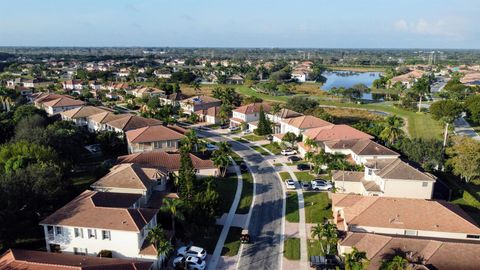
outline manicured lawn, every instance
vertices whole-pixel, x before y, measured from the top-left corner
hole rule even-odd
[[[221,253],[221,256],[233,256],[237,255],[240,247],[240,239],[242,228],[234,227],[230,227],[224,246]]]
[[[258,146],[254,145],[252,146],[251,147],[251,148],[258,152],[262,155],[266,156],[270,156],[271,154],[266,151],[262,148]]]
[[[262,145],[263,147],[267,149],[271,152],[276,155],[280,154],[280,153],[282,149],[278,144],[279,143],[269,143],[271,144]]]
[[[284,247],[284,256],[286,259],[293,260],[300,260],[300,239],[298,238],[289,238],[285,240]]]
[[[231,205],[235,196],[237,185],[237,176],[235,173],[231,173],[224,178],[215,178],[215,188],[219,195],[220,193],[219,200],[219,206],[220,210],[219,215],[226,213],[230,210]]]
[[[243,136],[244,139],[248,141],[258,141],[266,139],[262,136],[257,135],[253,134],[251,134]]]
[[[328,196],[327,192],[304,192],[305,207],[306,223],[323,223],[325,219],[331,219],[332,217],[331,206],[331,202]]]
[[[290,174],[287,172],[279,172],[280,176],[284,182],[285,181],[288,179],[291,179]]]
[[[305,182],[310,182],[310,181],[315,179],[315,176],[312,175],[308,172],[294,172],[298,180],[298,181]]]
[[[297,223],[299,222],[299,215],[298,200],[297,193],[295,192],[289,192],[287,193],[286,204],[286,217],[285,217],[288,222]]]
[[[322,251],[321,246],[319,241],[314,239],[307,239],[307,245],[308,257],[313,256],[322,256],[324,255]],[[324,247],[325,248],[326,248],[325,244]],[[306,232],[309,233],[311,232]]]
[[[242,143],[248,143],[250,142],[242,138],[238,137],[237,137],[235,138],[234,139],[234,140]]]
[[[253,188],[254,186],[253,179],[252,175],[248,172],[242,174],[243,182],[241,197],[236,213],[239,214],[247,214],[249,211],[253,198]]]
[[[251,96],[260,98],[267,101],[283,102],[287,102],[289,98],[289,96],[273,96],[266,94],[257,92],[251,88],[242,85],[237,87],[236,90],[239,93],[246,96]]]

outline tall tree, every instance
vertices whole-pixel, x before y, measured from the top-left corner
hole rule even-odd
[[[402,130],[403,124],[403,119],[395,115],[391,116],[388,116],[385,121],[385,126],[381,133],[379,135],[382,140],[392,145],[399,139],[404,135],[404,131]]]
[[[231,163],[230,156],[232,152],[231,147],[229,143],[225,141],[218,143],[218,149],[213,152],[213,156],[212,160],[214,161],[214,164],[220,168],[222,177],[225,177],[228,167]]]
[[[461,116],[462,110],[462,105],[456,101],[450,100],[441,100],[433,103],[430,107],[430,112],[434,119],[443,121],[445,124],[444,141],[443,145],[446,146],[448,135],[448,129],[449,125],[453,123],[455,119]]]
[[[328,222],[327,222],[323,224],[318,224],[314,227],[311,230],[312,237],[314,238],[316,237],[321,245],[322,253],[327,254],[331,254],[331,248],[332,246],[336,246],[338,239],[337,229],[335,225]],[[327,247],[324,249],[323,243],[325,243]]]
[[[177,188],[179,193],[181,197],[185,202],[190,203],[194,195],[194,183],[196,179],[195,171],[190,155],[190,149],[184,145],[180,149],[181,161],[178,178],[178,182],[179,186]]]
[[[365,252],[358,251],[357,247],[353,247],[351,252],[346,254],[345,255],[345,270],[363,270],[367,268],[368,264],[368,260]]]
[[[169,213],[171,217],[173,235],[176,236],[176,224],[175,222],[178,218],[178,220],[182,220],[184,219],[184,215],[181,211],[181,209],[183,205],[183,201],[179,199],[163,199],[163,203],[161,207],[161,211]]]
[[[291,147],[293,147],[296,141],[297,137],[294,133],[290,132],[288,132],[282,137],[282,141],[284,141],[290,143]]]
[[[430,78],[427,76],[423,76],[416,81],[412,87],[412,92],[416,94],[418,96],[419,100],[418,111],[422,110],[421,109],[422,104],[422,100],[425,95],[426,94],[430,92]]]
[[[259,113],[259,119],[257,128],[254,132],[258,135],[265,135],[270,134],[272,133],[272,129],[270,121],[267,119],[264,111],[263,106],[260,106]]]
[[[454,174],[462,177],[466,182],[470,182],[472,179],[480,177],[480,142],[478,142],[473,139],[466,137],[455,137],[454,140],[453,146],[447,149],[447,154],[449,158],[446,163],[451,166]]]

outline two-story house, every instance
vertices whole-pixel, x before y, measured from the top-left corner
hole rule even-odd
[[[181,101],[180,102],[180,106],[185,114],[191,114],[196,111],[203,110],[207,109],[211,107],[220,106],[221,104],[221,100],[208,96],[202,95],[200,96],[196,96],[185,99]]]
[[[327,141],[323,143],[323,148],[326,153],[338,153],[343,154],[350,157],[356,164],[361,165],[366,163],[370,160],[375,159],[394,159],[400,157],[400,154],[384,146],[369,139],[343,139],[337,140]]]
[[[40,222],[44,230],[47,251],[96,256],[102,251],[111,251],[113,258],[124,258],[154,261],[158,260],[156,249],[146,239],[149,229],[157,225],[157,215],[158,209],[139,208],[142,195],[138,194],[103,192],[86,190],[70,202]]]
[[[83,88],[83,82],[80,80],[68,80],[62,82],[62,86],[65,91],[70,91],[80,93],[80,92]]]
[[[144,206],[148,205],[154,191],[165,191],[167,186],[168,176],[169,172],[162,168],[132,163],[122,163],[111,168],[109,173],[91,185],[91,186],[95,191],[106,192],[123,193],[138,194],[142,195],[139,205]]]
[[[332,178],[338,191],[342,193],[351,193],[364,195],[409,198],[432,199],[434,185],[436,181],[436,177],[430,174],[423,172],[398,158],[386,159],[381,159],[375,158],[367,161],[364,165],[364,172],[348,171],[336,171],[332,173]]]
[[[109,123],[109,122],[130,116],[130,114],[114,114],[116,113],[105,111],[107,112],[101,112],[93,115],[87,116],[87,122],[88,130],[91,132],[95,132],[107,130],[112,130],[114,129],[106,124]]]
[[[255,122],[259,120],[259,113],[262,108],[266,115],[271,110],[271,106],[265,103],[252,103],[242,106],[241,106],[232,111],[232,116],[230,119],[230,126],[232,127],[237,126],[241,126],[243,122],[244,123],[251,123]],[[256,128],[255,124],[254,127]]]
[[[463,211],[459,206],[443,201],[419,199],[367,196],[332,193],[332,207],[334,222],[339,230],[349,232],[365,232],[378,234],[397,235],[402,235],[416,237],[429,237],[458,240],[480,240],[480,229],[474,220]]]
[[[80,107],[85,104],[83,101],[77,100],[69,96],[56,94],[42,93],[33,101],[35,106],[38,108],[43,109],[50,115],[54,115],[62,112]]]
[[[220,124],[221,121],[220,116],[221,107],[219,106],[214,106],[216,107],[211,107],[207,109],[195,111],[196,112],[194,112],[197,116],[198,114],[199,122],[204,122],[210,124]]]
[[[141,128],[146,127],[153,125],[161,125],[162,123],[161,121],[156,119],[150,118],[145,118],[140,116],[132,115],[127,115],[127,116],[116,119],[105,123],[106,126],[106,130],[113,131],[123,134],[128,131]]]
[[[130,91],[132,95],[133,95],[138,98],[145,97],[143,96],[152,97],[157,97],[165,94],[165,91],[162,90],[157,88],[149,87],[139,87],[141,88],[137,88]]]
[[[135,129],[133,129],[126,132],[126,138],[128,146],[128,152],[133,153],[156,150],[161,151],[178,151],[181,139],[185,137],[183,134],[167,126],[161,125],[153,125]]]
[[[286,119],[280,121],[280,133],[273,136],[273,140],[277,142],[281,141],[284,135],[289,132],[294,134],[298,136],[302,135],[306,130],[314,128],[329,126],[334,125],[331,123],[316,117],[309,115],[300,116]]]
[[[121,164],[124,163],[133,163],[145,166],[159,168],[173,174],[178,175],[180,169],[181,163],[181,157],[179,153],[175,153],[160,151],[150,151],[148,152],[140,152],[128,155],[121,156],[117,158],[117,162]],[[203,159],[195,155],[190,153],[190,157],[197,177],[219,176],[219,170],[212,160],[208,159]]]
[[[181,93],[173,93],[169,95],[160,95],[159,98],[161,104],[164,105],[180,106],[180,102],[183,100],[188,98],[189,97]]]
[[[88,126],[88,117],[94,115],[101,113],[108,112],[107,110],[99,107],[91,106],[82,106],[80,107],[66,111],[60,113],[62,120],[75,122],[74,123],[78,126]]]

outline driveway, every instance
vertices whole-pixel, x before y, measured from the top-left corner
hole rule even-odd
[[[274,168],[266,161],[264,157],[255,151],[240,143],[235,141],[230,141],[233,150],[242,157],[250,168],[255,180],[255,194],[253,207],[251,210],[248,227],[252,244],[242,245],[241,251],[237,267],[237,269],[281,269],[282,253],[282,242],[283,194],[281,182],[276,173]],[[207,137],[213,141],[222,141],[227,140],[225,137],[217,135],[211,131],[199,130],[198,134]]]

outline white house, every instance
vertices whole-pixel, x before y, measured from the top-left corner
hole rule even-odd
[[[232,116],[230,119],[230,126],[239,126],[243,123],[251,123],[259,120],[259,113],[262,107],[265,114],[265,115],[271,110],[271,106],[267,104],[263,103],[252,103],[239,107],[232,111]]]
[[[139,201],[142,195],[138,194],[100,192],[87,190],[67,204],[40,222],[44,230],[47,251],[96,256],[103,250],[111,251],[114,258],[135,259],[150,261],[157,261],[156,249],[146,239],[149,229],[157,225],[157,215],[158,209],[139,208]]]
[[[48,113],[46,114],[52,115],[56,114],[83,106],[85,104],[83,101],[77,100],[69,96],[63,95],[53,94],[41,93],[34,101],[34,105],[38,108],[43,109]]]
[[[71,110],[65,111],[60,113],[62,120],[75,122],[74,123],[78,126],[88,126],[88,117],[97,114],[101,113],[108,112],[106,109],[98,108],[100,107],[90,106],[82,106]]]
[[[130,116],[130,114],[115,114],[112,112],[105,111],[107,112],[102,112],[92,115],[86,117],[87,125],[89,131],[91,132],[95,132],[107,130],[113,131],[115,129],[112,127],[107,125],[109,122]]]
[[[305,71],[301,70],[294,70],[291,74],[291,78],[297,81],[298,82],[305,82],[309,80],[309,73]]]
[[[83,82],[79,80],[68,80],[63,82],[62,81],[62,86],[64,90],[75,91],[81,91],[83,88]]]
[[[181,100],[179,103],[184,113],[189,114],[190,114],[196,111],[203,110],[207,109],[211,107],[220,106],[222,102],[218,99],[208,96],[202,95],[200,96],[196,96]]]
[[[211,107],[207,109],[195,111],[194,113],[199,116],[199,120],[200,122],[204,122],[210,124],[218,124],[220,123],[220,119],[219,115],[220,111],[220,106],[214,106],[216,107]]]
[[[309,115],[305,115],[286,119],[280,121],[280,134],[274,134],[273,141],[280,142],[285,134],[289,132],[293,133],[297,136],[300,136],[305,131],[309,129],[328,126],[334,125],[331,123],[316,117]]]

